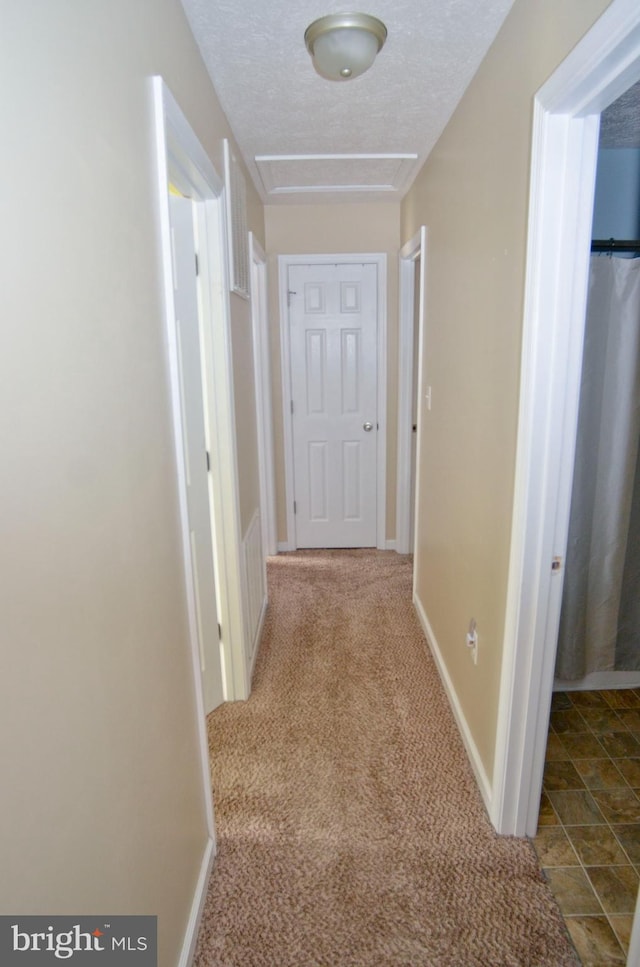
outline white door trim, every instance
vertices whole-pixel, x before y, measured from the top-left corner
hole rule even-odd
[[[251,231],[249,235],[251,281],[251,300],[255,381],[260,489],[260,509],[263,550],[263,555],[275,555],[277,551],[273,426],[268,303],[267,288],[266,254]]]
[[[213,540],[223,640],[225,698],[229,700],[247,697],[240,557],[240,535],[236,459],[236,445],[228,300],[223,183],[175,100],[161,78],[155,76],[152,80],[155,112],[160,238],[166,313],[169,374],[176,450],[176,466],[185,573],[190,576],[190,561],[180,406],[177,347],[175,337],[170,227],[167,186],[170,180],[195,201],[199,244],[207,251],[200,261],[200,271],[203,277],[202,331],[204,368],[203,388],[207,442],[212,458],[210,493],[214,524]],[[189,602],[194,658],[198,652],[192,604]]]
[[[169,180],[182,183],[178,187],[204,204],[212,206],[211,217],[214,222],[220,217],[219,199],[223,185],[163,80],[158,76],[152,78],[152,94],[154,115],[158,212],[165,307],[169,375],[174,436],[178,498],[193,675],[200,763],[207,830],[207,840],[204,847],[198,881],[195,887],[180,954],[179,967],[187,967],[193,957],[209,879],[216,852],[216,839],[199,647],[195,595],[195,583],[190,553],[186,476],[180,407],[179,365],[175,323],[171,229],[168,193]]]
[[[205,725],[205,713],[201,677],[194,581],[189,542],[189,527],[182,422],[181,418],[178,349],[176,340],[170,217],[168,198],[168,183],[179,176],[175,146],[183,147],[185,155],[198,169],[197,177],[193,178],[185,170],[182,177],[189,194],[196,194],[197,199],[216,198],[221,190],[221,184],[208,159],[202,159],[200,145],[192,141],[187,123],[161,78],[153,77],[153,88],[156,134],[158,210],[160,222],[169,370],[181,533],[193,670],[196,681],[195,696],[198,715],[198,730],[207,820],[210,836],[215,842],[215,833]]]
[[[537,821],[552,689],[563,575],[550,569],[555,555],[565,560],[579,396],[593,200],[600,112],[640,77],[640,8],[635,0],[615,0],[539,91],[535,99],[517,461],[501,692],[492,800],[492,819],[499,833],[534,835]]]
[[[294,492],[293,451],[293,431],[290,407],[291,392],[291,359],[289,334],[288,283],[289,267],[296,265],[359,264],[375,264],[377,268],[378,343],[377,350],[377,405],[378,421],[376,542],[378,549],[386,549],[386,453],[387,361],[387,258],[385,253],[345,253],[347,254],[283,255],[278,256],[280,325],[281,337],[281,361],[283,406],[286,512],[287,540],[278,545],[279,550],[296,550],[295,521],[293,508]]]
[[[399,326],[398,346],[399,364],[398,390],[397,471],[396,512],[396,549],[398,553],[409,553],[411,546],[410,524],[411,520],[411,471],[413,391],[419,389],[413,386],[415,306],[416,291],[415,280],[415,261],[421,259],[418,297],[419,301],[417,322],[421,339],[424,327],[426,235],[426,229],[423,225],[417,234],[402,247],[399,254]],[[422,407],[418,406],[418,425]],[[421,353],[419,353],[420,369],[422,365]],[[413,518],[415,530],[415,511]],[[417,431],[419,441],[419,425]]]

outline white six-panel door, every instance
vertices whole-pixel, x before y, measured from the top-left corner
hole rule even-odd
[[[296,546],[301,547],[357,547],[376,546],[377,534],[377,290],[377,268],[375,264],[290,265],[289,270],[289,343],[290,347]]]

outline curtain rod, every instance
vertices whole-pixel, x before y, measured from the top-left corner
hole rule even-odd
[[[640,252],[640,240],[619,240],[612,238],[607,240],[597,239],[591,241],[591,252],[610,252],[619,251]]]

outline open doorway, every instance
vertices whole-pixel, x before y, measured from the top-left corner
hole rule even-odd
[[[578,415],[600,113],[640,78],[640,8],[630,0],[615,0],[540,90],[535,98],[527,264],[516,479],[503,666],[491,814],[495,826],[501,833],[536,834],[552,693],[568,531]],[[640,955],[640,918],[636,915],[629,957],[634,964]]]
[[[602,112],[596,178],[589,281],[576,450],[554,690],[567,692],[640,687],[640,477],[638,473],[638,443],[640,434],[640,178],[640,81]]]
[[[279,255],[280,318],[286,321],[281,330],[282,377],[287,528],[286,549],[338,547],[386,547],[386,374],[387,370],[386,255],[379,253]]]
[[[640,10],[626,0],[616,0],[538,93],[535,104],[527,272],[515,502],[509,581],[509,590],[492,817],[498,831],[533,835],[536,831],[552,691],[569,520],[581,374],[600,112],[640,78]]]
[[[638,457],[640,434],[640,258],[640,160],[640,84],[635,85],[601,114],[586,318],[571,504],[553,690],[538,827],[534,843],[542,866],[580,953],[605,964],[619,962],[627,949],[638,889],[636,865],[640,858],[640,594],[640,482]]]
[[[209,489],[211,460],[204,394],[202,339],[203,318],[198,263],[202,255],[196,242],[197,218],[196,203],[170,184],[169,211],[172,251],[173,299],[173,332],[177,353],[177,378],[179,382],[179,420],[177,427],[178,464],[184,467],[184,493],[186,504],[189,545],[187,584],[190,618],[195,625],[190,634],[197,639],[205,715],[209,713],[225,700],[225,670],[218,617],[219,605],[219,589],[214,566],[214,537]]]
[[[226,242],[224,230],[223,185],[209,159],[161,77],[152,78],[156,144],[159,247],[166,308],[167,376],[171,391],[175,444],[175,467],[193,674],[204,810],[209,833],[195,893],[182,959],[187,964],[193,955],[203,903],[215,853],[215,830],[205,716],[207,702],[248,697],[249,683],[245,648],[237,481],[235,477],[235,440],[227,295]],[[201,469],[205,487],[198,498],[199,506],[211,512],[208,524],[200,522],[200,530],[210,528],[204,556],[213,548],[213,568],[207,575],[198,573],[198,554],[194,554],[188,492],[190,464]],[[196,600],[199,592],[218,604],[219,655],[204,654],[201,648],[203,609]],[[176,324],[176,271],[183,260],[182,272],[191,305],[181,310],[182,317],[191,314],[191,356],[181,360],[181,334]],[[194,425],[185,416],[184,392],[187,373],[202,395],[191,401],[201,421],[192,455],[186,437]],[[203,660],[211,659],[220,679],[212,693],[203,688]],[[198,270],[193,257],[196,241],[198,248]],[[170,204],[169,185],[173,186],[174,203]],[[196,271],[200,272],[200,285],[195,284]]]
[[[243,588],[243,560],[240,533],[234,406],[228,295],[227,242],[225,227],[223,183],[175,100],[160,77],[153,77],[153,90],[155,114],[160,229],[167,324],[168,361],[176,442],[176,460],[185,568],[188,584],[193,584],[191,573],[184,453],[181,437],[182,405],[179,372],[179,349],[175,335],[172,241],[168,185],[192,201],[194,233],[198,243],[199,301],[202,394],[206,443],[211,471],[208,480],[213,536],[213,555],[221,631],[221,665],[225,700],[245,699],[249,694],[250,682],[247,656]],[[190,603],[190,620],[197,682],[200,676],[195,606]],[[203,752],[207,754],[205,737]]]

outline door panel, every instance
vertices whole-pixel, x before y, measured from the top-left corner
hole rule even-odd
[[[355,413],[359,410],[360,388],[359,369],[361,352],[359,332],[352,330],[343,330],[342,335],[342,414]]]
[[[205,711],[209,712],[224,701],[215,591],[215,583],[204,414],[197,284],[192,203],[187,199],[171,195],[170,208],[174,263],[174,298],[179,361],[182,424],[192,567],[197,628],[203,684]]]
[[[376,546],[377,473],[377,267],[371,264],[296,265],[289,269],[290,311],[289,315],[290,335],[296,538],[297,547],[327,547]]]
[[[309,330],[306,334],[306,361],[307,413],[315,415],[326,415],[325,393],[326,383],[326,335],[323,331]]]
[[[328,518],[328,496],[327,445],[323,442],[309,442],[308,447],[308,472],[309,494],[309,516],[312,521],[326,522]]]
[[[359,443],[354,441],[343,441],[343,499],[345,520],[356,521],[362,518],[364,510],[362,505],[361,482],[361,468],[360,461],[361,447]]]

